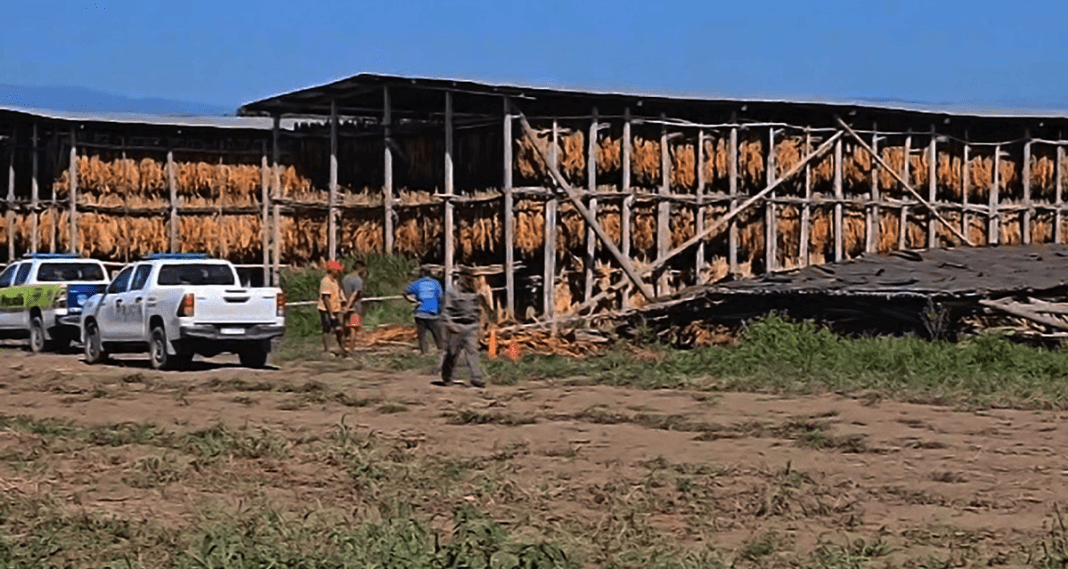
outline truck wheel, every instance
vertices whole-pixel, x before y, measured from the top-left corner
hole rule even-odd
[[[44,351],[46,347],[45,332],[43,322],[41,316],[34,316],[31,318],[30,329],[30,348],[33,353],[40,353]]]
[[[167,351],[167,339],[165,331],[162,327],[157,326],[152,329],[150,340],[150,355],[152,367],[157,370],[165,370],[172,369],[178,363],[175,358],[169,355]]]
[[[107,353],[103,350],[102,343],[98,327],[93,323],[89,323],[86,327],[85,334],[86,338],[84,348],[86,363],[91,364],[101,363],[107,359]]]
[[[269,343],[265,342],[243,350],[238,354],[241,365],[248,368],[263,369],[266,365],[270,349]]]

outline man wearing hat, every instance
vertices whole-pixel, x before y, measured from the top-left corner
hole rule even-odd
[[[431,334],[438,349],[442,349],[442,341],[439,320],[441,300],[443,293],[441,285],[437,280],[432,277],[430,268],[424,265],[413,273],[420,278],[408,285],[403,296],[415,305],[415,311],[414,316],[416,324],[419,347],[422,354],[428,354],[427,334]]]
[[[341,325],[341,315],[343,300],[339,279],[343,271],[341,264],[334,259],[327,262],[326,273],[320,283],[318,306],[322,331],[322,337],[324,353],[329,353],[328,340],[331,334],[336,335],[342,357],[347,357],[348,353],[344,341],[345,328]]]
[[[485,387],[479,360],[479,337],[483,315],[487,315],[491,312],[484,297],[476,292],[474,275],[469,268],[463,267],[458,270],[459,277],[455,286],[446,293],[444,307],[442,313],[442,322],[445,334],[445,348],[441,356],[439,367],[441,374],[441,383],[450,384],[457,359],[462,353],[467,361],[471,376],[471,384],[476,387]]]

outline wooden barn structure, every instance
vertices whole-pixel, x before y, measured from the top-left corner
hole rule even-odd
[[[1055,112],[1027,113],[864,102],[841,102],[708,99],[548,89],[447,80],[365,74],[277,96],[242,106],[240,115],[308,120],[294,129],[302,136],[321,139],[317,172],[310,188],[294,193],[276,183],[268,199],[274,210],[307,211],[307,226],[325,246],[305,260],[382,251],[408,254],[443,267],[447,282],[458,265],[473,267],[501,311],[522,320],[546,321],[634,307],[690,286],[854,258],[860,254],[966,245],[1065,243],[1064,133],[1068,114]],[[275,266],[287,256],[275,229],[271,261]]]

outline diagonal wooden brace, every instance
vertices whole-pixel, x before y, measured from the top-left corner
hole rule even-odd
[[[957,237],[964,243],[970,246],[975,246],[964,234],[937,212],[933,206],[928,202],[893,168],[888,165],[855,131],[844,121],[839,117],[835,117],[838,123],[880,166],[886,170],[931,213],[937,220],[943,224]],[[934,167],[933,163],[930,167]]]
[[[732,219],[803,170],[806,164],[828,152],[834,144],[845,133],[838,131],[773,183],[720,218],[702,233],[688,240],[670,252],[665,257],[646,268],[642,275],[644,276],[659,270],[667,261],[708,236],[723,230]],[[593,306],[613,292],[625,286],[625,281],[621,281],[588,300],[575,309],[576,313]]]
[[[569,200],[610,253],[622,267],[625,273],[646,298],[650,300],[654,298],[654,293],[643,281],[629,260],[625,258],[603,229],[591,212],[586,208],[581,199],[555,166],[545,155],[538,144],[533,130],[523,113],[513,106],[525,135],[542,160],[546,164],[553,179],[559,189],[563,190]],[[552,231],[555,229],[546,226],[545,231]]]

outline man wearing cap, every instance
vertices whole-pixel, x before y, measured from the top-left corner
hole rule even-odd
[[[322,338],[324,353],[329,353],[328,339],[331,334],[335,333],[342,357],[347,357],[348,353],[344,341],[345,328],[340,325],[343,298],[341,288],[338,280],[343,270],[341,264],[334,260],[330,260],[327,264],[327,271],[320,283],[318,307],[322,331]]]
[[[442,317],[445,339],[445,348],[441,355],[439,367],[441,374],[441,382],[446,385],[450,383],[457,359],[462,353],[467,361],[471,376],[470,382],[473,386],[481,388],[484,384],[479,359],[479,336],[483,317],[491,312],[485,298],[476,292],[474,274],[467,268],[461,268],[456,286],[452,287],[446,294]]]
[[[366,272],[366,266],[363,261],[357,260],[353,264],[352,270],[341,282],[341,287],[345,296],[344,316],[345,340],[349,348],[355,348],[355,340],[361,326],[364,313],[363,299],[365,295],[365,285],[364,280]]]
[[[442,341],[439,320],[441,298],[443,294],[441,285],[436,279],[432,278],[430,268],[422,265],[416,274],[420,277],[405,288],[404,298],[415,304],[415,311],[414,316],[416,324],[419,347],[422,354],[428,354],[427,333],[431,334],[438,349],[442,349]]]

